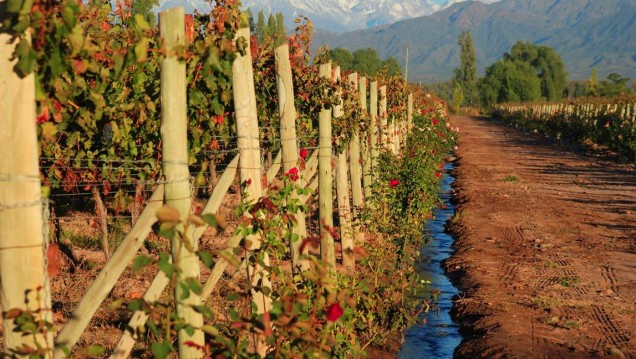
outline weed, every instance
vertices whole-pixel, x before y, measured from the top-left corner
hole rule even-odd
[[[569,277],[565,276],[567,277],[561,277],[559,280],[559,285],[560,283],[563,287],[567,287],[567,288],[576,286],[576,284],[580,283],[580,279],[575,277]]]
[[[541,308],[545,310],[545,311],[549,311],[556,307],[560,305],[560,302],[558,298],[550,297],[539,297],[534,299],[534,304],[539,308]]]
[[[519,178],[515,175],[507,175],[503,180],[504,182],[509,183],[515,183],[519,182]]]
[[[545,262],[545,266],[549,268],[554,268],[558,267],[558,264],[552,261],[549,260]]]
[[[563,324],[564,329],[565,328],[568,329],[575,329],[580,327],[580,325],[577,321],[569,320]]]

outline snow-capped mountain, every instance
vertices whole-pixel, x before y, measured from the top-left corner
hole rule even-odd
[[[308,17],[313,23],[316,28],[336,32],[342,32],[361,29],[388,24],[400,20],[428,15],[464,0],[402,0],[242,0],[243,8],[250,8],[255,16],[261,9],[267,17],[271,13],[282,12],[289,28],[291,28],[294,19],[302,15]],[[160,0],[160,11],[174,6],[183,5],[187,13],[196,10],[204,13],[210,10],[210,2],[203,0]],[[499,0],[478,0],[485,3],[491,3]]]

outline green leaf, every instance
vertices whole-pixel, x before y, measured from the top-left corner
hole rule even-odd
[[[186,278],[186,280],[185,281],[188,286],[189,290],[193,292],[198,295],[200,295],[202,292],[202,288],[200,283],[197,279],[193,278]]]
[[[15,70],[19,76],[24,77],[29,74],[34,70],[36,63],[37,58],[37,54],[26,40],[21,40],[16,49],[16,57],[19,59],[15,66]]]
[[[218,336],[219,334],[219,332],[217,328],[211,325],[203,325],[203,326],[201,329],[206,333],[213,336]]]
[[[182,292],[180,296],[179,297],[180,300],[186,300],[190,295],[190,290],[188,284],[183,282],[180,282],[179,285],[181,289]]]
[[[88,347],[87,352],[89,356],[94,357],[98,357],[104,354],[105,353],[105,349],[103,346],[99,345],[92,345]]]
[[[144,267],[153,263],[153,259],[151,257],[140,255],[135,258],[133,262],[132,269],[135,271],[139,270]]]
[[[20,15],[27,15],[31,12],[34,2],[34,0],[25,0],[23,3],[19,12]]]
[[[151,344],[151,348],[152,352],[156,359],[163,359],[167,358],[171,350],[170,346],[167,342],[163,342],[161,343],[153,343]]]
[[[135,27],[140,30],[146,30],[150,28],[150,26],[142,14],[136,14],[134,17],[135,23]]]
[[[211,227],[216,227],[218,222],[216,216],[213,214],[205,214],[200,217]]]
[[[131,311],[137,311],[141,309],[141,301],[137,299],[133,300],[128,304],[128,310]]]
[[[137,62],[143,62],[147,60],[148,50],[148,46],[149,40],[146,38],[142,38],[139,42],[139,43],[135,45],[134,50],[135,58]],[[135,17],[139,16],[141,15],[135,15],[137,16]]]
[[[82,29],[79,25],[76,25],[68,36],[68,39],[71,44],[74,54],[83,48],[85,38]]]
[[[7,3],[6,7],[6,11],[12,13],[18,13],[22,7],[23,1],[21,0],[8,0]]]
[[[175,269],[174,265],[171,263],[170,258],[167,254],[161,252],[160,257],[158,263],[158,268],[169,278],[171,278],[174,274],[176,270]]]
[[[213,317],[213,313],[207,306],[203,305],[198,305],[200,306],[193,306],[193,308],[196,312],[200,313],[205,317],[209,319],[210,319]]]
[[[207,251],[199,251],[198,254],[199,257],[206,267],[210,268],[211,269],[214,265],[214,259],[211,253]]]
[[[65,24],[69,30],[72,30],[75,26],[77,22],[77,19],[75,11],[69,6],[65,6],[62,12],[62,17],[64,21]]]

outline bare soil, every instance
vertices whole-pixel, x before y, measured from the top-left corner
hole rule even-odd
[[[455,352],[456,358],[636,358],[636,170],[634,165],[622,163],[606,153],[560,144],[480,118],[455,117],[452,122],[460,128],[456,189],[459,209],[451,227],[457,236],[455,254],[445,263],[447,270],[463,292],[456,300],[453,313],[461,325],[465,339]]]

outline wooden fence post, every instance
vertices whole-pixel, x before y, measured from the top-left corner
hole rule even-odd
[[[332,110],[323,107],[319,114],[319,206],[321,253],[321,259],[330,265],[335,269],[335,257],[334,238],[331,236],[329,228],[333,228],[333,198],[332,154],[332,126],[331,122]],[[331,77],[331,63],[320,64],[319,71],[320,77],[330,79]]]
[[[44,224],[41,193],[38,159],[35,98],[35,81],[33,73],[21,79],[13,70],[16,60],[11,59],[18,42],[5,33],[0,33],[0,154],[0,226],[0,305],[5,312],[11,309],[32,310],[41,309],[41,319],[52,322],[52,317],[49,287],[45,264],[45,244],[49,239],[44,237]],[[36,349],[36,345],[49,349],[53,348],[53,334],[24,335],[16,329],[12,319],[3,319],[4,352],[11,357],[11,351],[26,346]],[[50,357],[50,351],[45,357]]]
[[[386,85],[384,85],[379,88],[379,115],[380,122],[379,126],[380,132],[379,140],[382,147],[386,147],[390,148],[392,145],[389,139],[390,131],[388,126],[387,105]]]
[[[407,134],[411,132],[413,128],[413,94],[409,92],[407,99],[407,121],[406,126]],[[406,137],[404,141],[406,144]]]
[[[293,83],[291,65],[289,58],[289,46],[286,44],[276,48],[274,52],[275,57],[280,123],[282,162],[283,170],[286,174],[291,168],[298,167],[299,149],[298,147],[296,125],[296,111],[294,101]],[[301,260],[300,256],[307,253],[301,253],[301,248],[302,240],[307,236],[306,219],[305,213],[299,211],[295,214],[297,223],[293,228],[293,233],[297,234],[299,238],[290,244],[292,264],[294,271],[301,271],[310,270],[308,260]]]
[[[343,266],[348,270],[352,270],[355,266],[355,261],[353,253],[353,233],[349,192],[350,192],[348,173],[347,154],[348,145],[341,153],[337,155],[336,162],[336,185],[338,210],[340,225],[341,253]],[[340,98],[340,102],[333,107],[333,119],[338,118],[342,116],[342,98]],[[333,80],[339,82],[341,79],[340,67],[336,66],[334,72]]]
[[[178,210],[182,221],[186,220],[190,213],[191,203],[190,178],[188,164],[186,70],[185,64],[174,52],[177,47],[185,45],[185,23],[183,6],[160,12],[160,35],[164,43],[166,55],[161,64],[161,131],[164,175],[166,183],[164,196],[166,205]],[[194,242],[194,233],[192,225],[185,227],[182,222],[179,228],[184,237],[175,236],[172,240],[171,247],[173,263],[181,270],[175,289],[176,314],[195,329],[192,335],[183,330],[178,331],[179,358],[198,358],[203,356],[202,352],[193,346],[184,344],[189,341],[201,346],[205,344],[202,330],[203,322],[202,314],[193,308],[201,305],[200,296],[191,291],[186,299],[182,299],[184,292],[181,283],[190,280],[200,281],[199,262],[197,252],[198,242]],[[188,241],[189,245],[185,245],[184,241]]]
[[[354,221],[357,222],[364,202],[362,182],[362,172],[361,149],[361,145],[359,128],[355,128],[353,132],[351,141],[349,145],[349,158],[351,182],[351,186],[353,210],[352,212]],[[359,243],[364,240],[364,234],[360,228],[359,223],[354,223],[354,242]],[[358,77],[357,72],[349,75],[348,80],[350,84],[354,89],[358,89]],[[365,112],[366,108],[366,97],[365,99],[363,108],[361,100],[360,102],[361,107]],[[364,95],[360,93],[359,97],[362,98]],[[365,88],[364,94],[366,94],[366,83]]]
[[[362,157],[363,184],[365,203],[371,198],[372,174],[371,147],[370,137],[371,135],[371,129],[369,124],[367,124],[367,130],[360,134],[361,151]],[[365,121],[370,121],[370,113],[367,113],[367,78],[363,76],[360,78],[359,87],[359,100]]]
[[[370,122],[369,126],[370,140],[370,155],[371,171],[370,175],[373,179],[373,171],[375,171],[377,167],[378,163],[377,164],[379,153],[378,144],[379,132],[377,119],[378,115],[378,85],[377,81],[372,81],[370,84]]]
[[[239,165],[241,183],[246,184],[244,202],[249,203],[256,203],[263,195],[258,123],[254,82],[250,44],[250,28],[243,28],[237,31],[234,41],[239,49],[232,65],[233,81],[233,93],[240,158]],[[262,289],[271,290],[271,284],[268,275],[263,266],[269,266],[269,258],[267,253],[263,253],[262,266],[257,258],[248,268],[248,276],[252,285],[252,299],[256,306],[258,314],[263,314],[271,310],[271,300]],[[260,248],[261,238],[251,236],[246,239],[249,244],[248,251],[252,252]],[[264,357],[267,350],[267,346],[262,338],[258,338],[255,343],[257,353]]]

